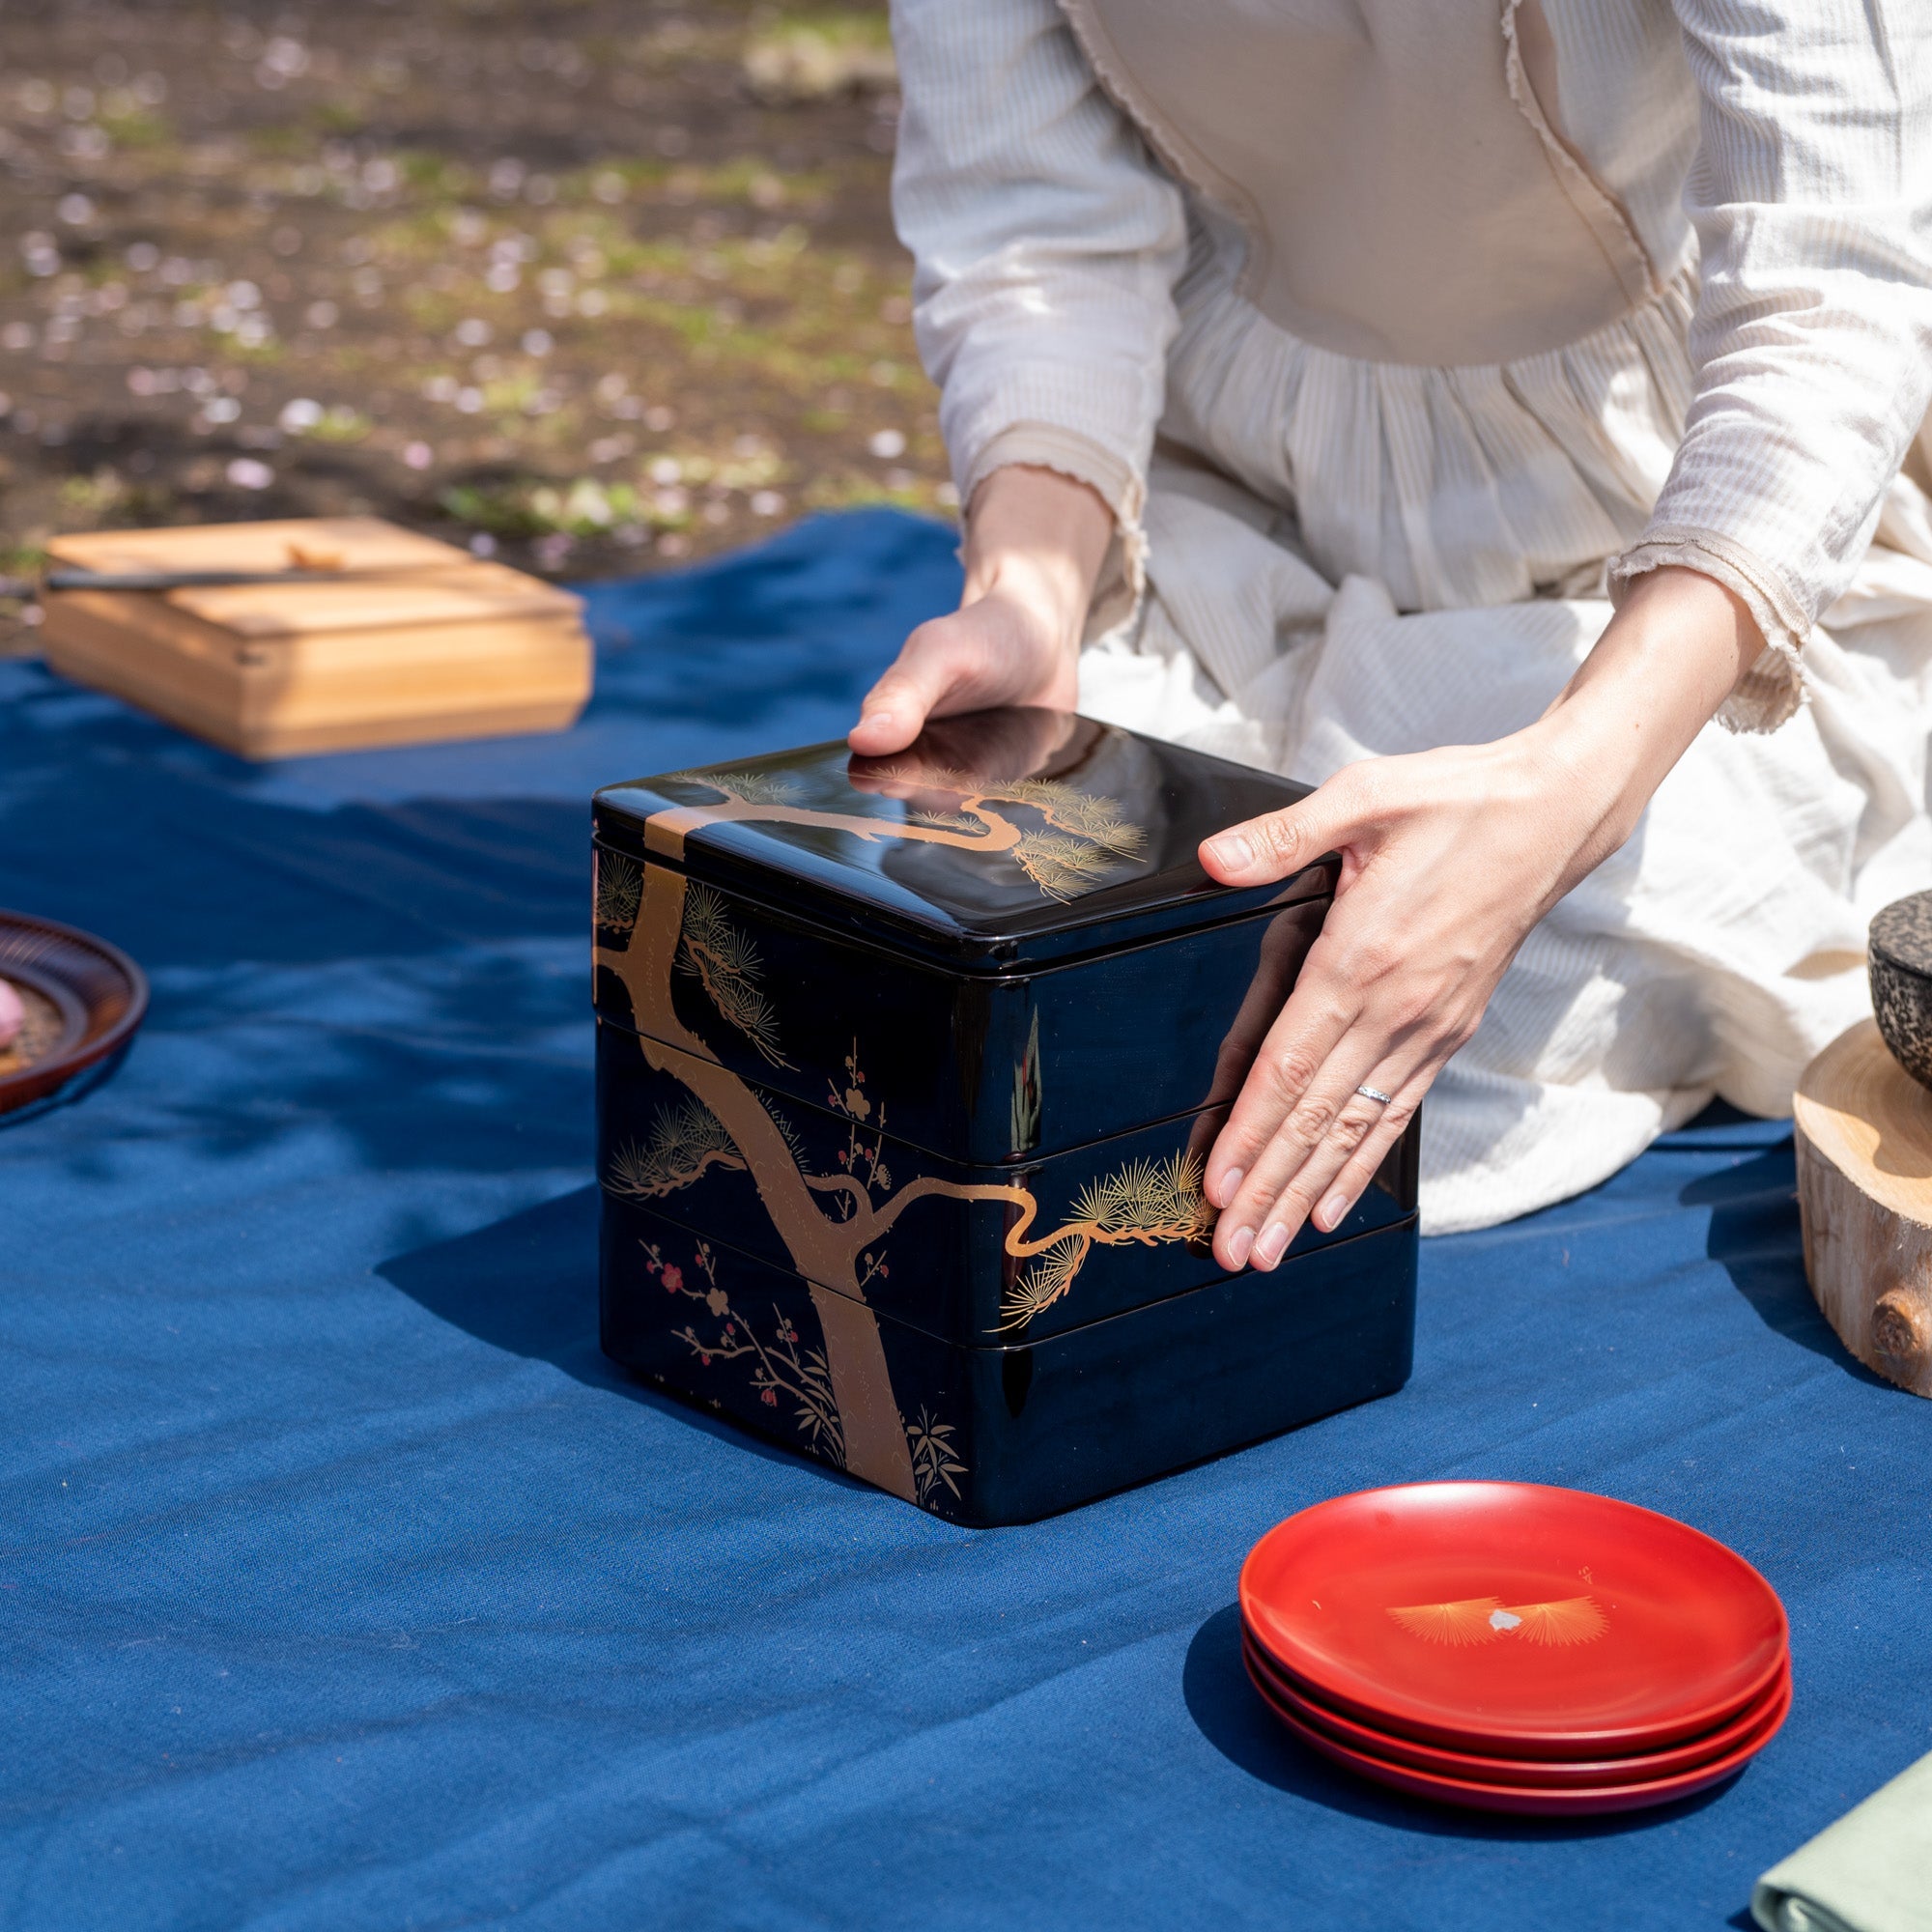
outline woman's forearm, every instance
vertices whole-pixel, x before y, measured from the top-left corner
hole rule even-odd
[[[1762,652],[1764,640],[1744,603],[1723,586],[1693,569],[1660,568],[1634,582],[1621,608],[1575,676],[1525,737],[1564,772],[1577,801],[1595,809],[1597,823],[1584,829],[1562,883],[1566,891],[1628,838],[1657,787]]]
[[[1010,466],[995,470],[975,493],[966,517],[962,608],[998,589],[1025,599],[1036,608],[1066,650],[1077,650],[1087,612],[1114,528],[1112,512],[1094,490],[1059,472],[1030,466]]]
[[[1222,1265],[1273,1267],[1305,1219],[1335,1229],[1407,1126],[1435,1076],[1478,1026],[1488,1000],[1531,925],[1631,835],[1653,792],[1760,652],[1761,639],[1732,594],[1697,573],[1672,568],[1639,582],[1564,692],[1536,724],[1492,742],[1368,760],[1345,768],[1303,802],[1218,835],[1202,848],[1208,870],[1228,885],[1251,885],[1281,877],[1331,850],[1344,858],[1334,904],[1208,1161],[1204,1189],[1221,1211],[1213,1245]]]
[[[989,706],[1030,703],[1071,711],[1077,689],[1076,662],[1086,615],[1114,529],[1113,513],[1095,491],[1056,471],[1024,465],[996,469],[975,493],[966,518],[964,587],[959,611],[922,625],[909,637],[897,662],[868,694],[848,741],[861,754],[889,754],[907,749],[929,718]]]

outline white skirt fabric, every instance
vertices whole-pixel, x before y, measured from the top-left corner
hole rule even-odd
[[[1880,546],[1804,649],[1804,703],[1774,731],[1746,733],[1707,726],[1658,792],[1634,836],[1531,932],[1476,1035],[1442,1073],[1424,1107],[1421,1212],[1427,1233],[1490,1226],[1572,1195],[1604,1179],[1718,1095],[1753,1114],[1779,1116],[1807,1059],[1868,1009],[1862,948],[1870,915],[1898,895],[1932,885],[1932,821],[1927,812],[1927,739],[1932,711],[1932,544],[1924,556]],[[1496,739],[1534,721],[1562,687],[1611,617],[1603,597],[1550,598],[1401,614],[1384,581],[1317,568],[1282,513],[1221,471],[1157,462],[1149,501],[1149,593],[1137,616],[1082,654],[1080,705],[1090,714],[1314,782],[1361,758]]]

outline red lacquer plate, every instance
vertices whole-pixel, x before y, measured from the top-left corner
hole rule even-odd
[[[1377,1730],[1480,1756],[1578,1760],[1646,1754],[1719,1728],[1765,1694],[1787,1663],[1788,1629],[1778,1597],[1752,1567],[1718,1542],[1669,1518],[1603,1496],[1530,1484],[1461,1482],[1394,1487],[1335,1498],[1291,1517],[1257,1543],[1242,1569],[1239,1592],[1243,1623],[1265,1656],[1308,1694]]]
[[[1747,1742],[1760,1750],[1787,1716],[1792,1696],[1789,1671],[1781,1672],[1766,1694],[1718,1730],[1663,1751],[1629,1757],[1577,1761],[1511,1759],[1454,1752],[1373,1729],[1313,1700],[1271,1666],[1254,1645],[1243,1642],[1243,1657],[1251,1681],[1273,1709],[1284,1711],[1342,1745],[1403,1767],[1475,1782],[1551,1790],[1630,1785],[1676,1776],[1722,1759]]]
[[[0,1052],[0,1115],[55,1094],[74,1077],[123,1048],[139,1026],[148,1005],[148,983],[139,967],[114,945],[80,930],[29,915],[0,911],[0,975],[16,988],[28,1012],[23,1037]]]
[[[1783,1720],[1789,1695],[1766,1719],[1762,1731],[1719,1759],[1670,1777],[1567,1789],[1483,1782],[1433,1774],[1351,1747],[1299,1718],[1284,1704],[1270,1702],[1271,1713],[1312,1749],[1372,1780],[1414,1796],[1466,1808],[1520,1814],[1553,1816],[1615,1812],[1670,1804],[1711,1788],[1735,1776],[1768,1744]]]

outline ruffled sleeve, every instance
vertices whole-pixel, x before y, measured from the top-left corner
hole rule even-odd
[[[992,470],[1009,463],[1046,466],[1093,486],[1113,508],[1121,537],[1095,598],[1094,629],[1123,615],[1140,589],[1147,467],[1163,401],[1166,352],[1177,326],[1172,288],[1185,261],[1186,228],[1180,194],[1100,88],[1053,0],[895,0],[892,19],[905,99],[893,185],[898,233],[915,256],[915,327],[923,360],[942,391],[940,418],[962,504]]]
[[[1684,197],[1701,242],[1701,289],[1690,342],[1697,382],[1681,446],[1643,539],[1610,566],[1613,596],[1642,571],[1683,563],[1724,582],[1751,609],[1769,647],[1720,714],[1734,728],[1770,729],[1801,702],[1799,652],[1817,618],[1851,580],[1870,541],[1886,494],[1932,402],[1932,15],[1916,0],[1674,0],[1700,99],[1700,148]]]

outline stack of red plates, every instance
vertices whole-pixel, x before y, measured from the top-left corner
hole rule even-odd
[[[1665,1516],[1593,1494],[1525,1484],[1472,1482],[1401,1486],[1339,1497],[1299,1513],[1267,1533],[1248,1555],[1239,1583],[1247,1672],[1275,1716],[1308,1746],[1367,1777],[1425,1798],[1489,1810],[1557,1815],[1632,1809],[1678,1801],[1735,1776],[1778,1731],[1791,1702],[1787,1623],[1778,1598],[1755,1569],[1719,1543]]]

